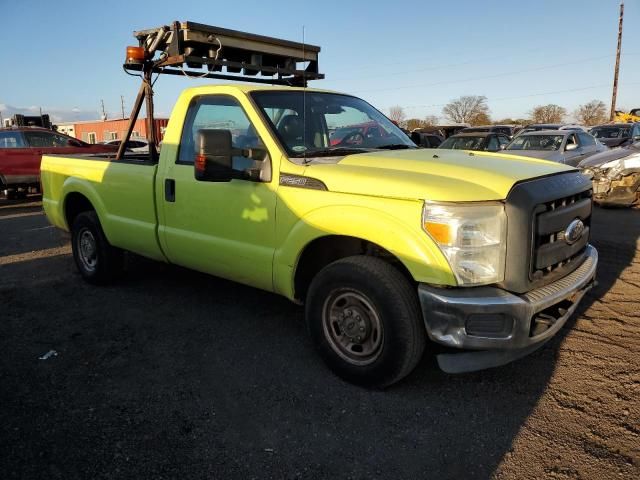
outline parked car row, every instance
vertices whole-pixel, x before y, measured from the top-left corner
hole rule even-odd
[[[504,131],[504,126],[484,126],[467,128],[443,141],[437,148],[495,152],[502,150],[506,153],[543,159],[581,168],[593,181],[593,197],[595,202],[603,205],[620,206],[629,206],[640,202],[640,123],[612,123],[593,127],[587,131],[584,126],[567,124],[534,124],[525,126],[510,139]],[[421,142],[414,143],[424,146]]]

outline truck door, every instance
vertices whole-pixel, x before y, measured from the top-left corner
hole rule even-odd
[[[243,148],[264,147],[263,143],[238,100],[228,95],[208,95],[194,98],[187,113],[179,145],[175,149],[171,148],[173,158],[162,156],[163,169],[156,188],[163,189],[162,200],[163,213],[159,226],[160,238],[168,259],[173,263],[268,290],[272,290],[272,263],[275,246],[275,224],[276,186],[266,175],[260,180],[244,180],[236,179],[226,182],[196,181],[194,174],[195,142],[196,132],[201,129],[223,129],[231,131],[234,147]],[[233,169],[240,170],[256,166],[253,161],[243,157],[233,157]],[[261,164],[265,172],[269,172],[270,160],[269,155]],[[163,145],[163,153],[167,145]]]

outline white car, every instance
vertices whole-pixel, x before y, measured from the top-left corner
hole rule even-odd
[[[135,152],[140,153],[149,153],[149,145],[147,140],[141,137],[132,137],[127,143],[127,151]],[[111,140],[103,143],[110,145],[119,146],[122,140]]]

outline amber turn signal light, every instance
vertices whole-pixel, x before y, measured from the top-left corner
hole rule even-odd
[[[135,46],[128,46],[126,49],[126,64],[139,64],[144,62],[145,58],[145,51],[143,47]]]
[[[451,241],[451,230],[449,225],[441,223],[429,222],[425,222],[424,226],[427,231],[438,243],[446,245]]]

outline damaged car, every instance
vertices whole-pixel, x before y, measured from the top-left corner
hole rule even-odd
[[[615,206],[626,207],[640,204],[640,140],[628,146],[600,153],[582,161],[578,166],[584,174],[592,178],[593,188],[593,198],[596,203],[605,206]]]

